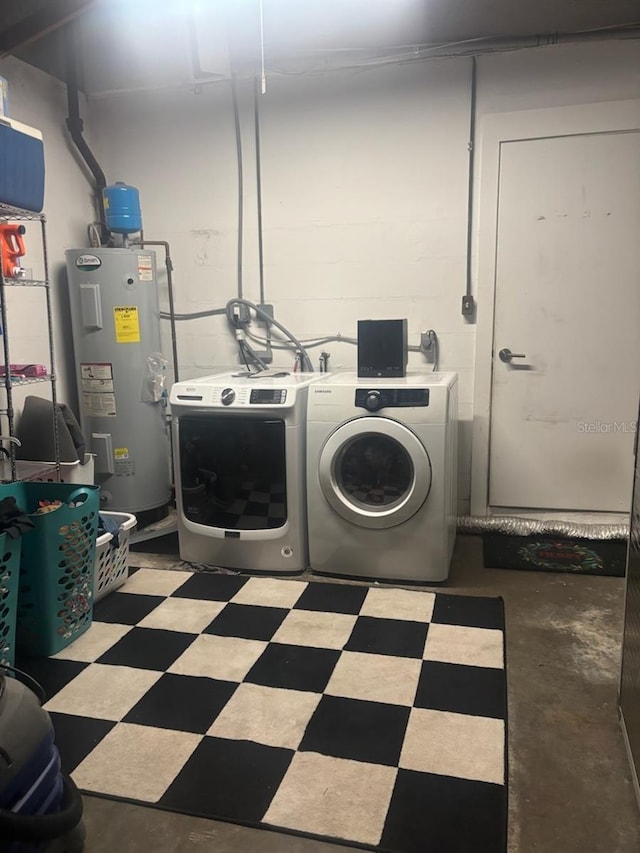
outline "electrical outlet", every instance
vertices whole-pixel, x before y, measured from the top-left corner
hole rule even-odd
[[[433,344],[432,335],[432,330],[421,333],[420,342],[420,346],[423,352],[426,352],[431,349]]]
[[[235,303],[232,308],[232,314],[235,319],[237,326],[246,326],[250,321],[250,311],[249,306],[242,303]]]
[[[257,353],[262,360],[267,364],[273,363],[273,354],[270,346],[267,346],[266,350],[257,351]],[[267,337],[270,338],[269,331],[269,326],[266,320],[259,315],[256,315],[254,319],[257,326],[261,327],[260,335],[263,329]],[[258,303],[257,307],[271,318],[274,316],[274,309],[272,304]]]
[[[436,346],[437,337],[435,331],[431,329],[421,333],[420,340],[420,347],[423,354],[428,362],[435,363],[437,358],[437,344]]]

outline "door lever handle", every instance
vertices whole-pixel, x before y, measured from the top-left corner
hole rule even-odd
[[[504,363],[509,363],[512,359],[517,358],[526,358],[526,354],[518,353],[512,353],[509,348],[503,348],[498,353],[500,360]]]

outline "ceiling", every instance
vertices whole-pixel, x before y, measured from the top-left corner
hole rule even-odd
[[[54,32],[60,27],[87,10],[97,0],[2,0],[0,7],[0,57],[34,43]]]
[[[180,64],[179,52],[194,35],[209,46],[223,31],[235,60],[255,62],[260,54],[259,0],[4,0],[0,5],[0,54],[12,53],[62,79],[65,75],[65,49],[61,30],[68,21],[77,18],[78,42],[82,55],[84,88],[91,93],[127,88],[168,73],[174,63]],[[510,39],[533,37],[546,41],[586,31],[640,25],[640,4],[634,0],[433,0],[262,0],[265,51],[270,62],[327,53],[344,54],[374,49],[387,50],[416,45],[448,44],[474,39]]]

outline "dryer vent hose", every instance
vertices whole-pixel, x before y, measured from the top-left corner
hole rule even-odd
[[[517,536],[540,535],[545,534],[556,535],[572,538],[581,538],[593,540],[602,540],[627,539],[629,532],[629,524],[595,524],[577,523],[564,521],[536,520],[505,516],[492,516],[482,517],[462,516],[457,519],[457,531],[464,534],[499,533]]]

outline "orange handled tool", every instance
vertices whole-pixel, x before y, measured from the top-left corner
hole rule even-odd
[[[12,278],[17,276],[21,273],[20,259],[25,255],[26,251],[22,235],[24,235],[26,229],[23,225],[9,224],[0,224],[0,249],[2,257],[2,270],[4,278]]]

